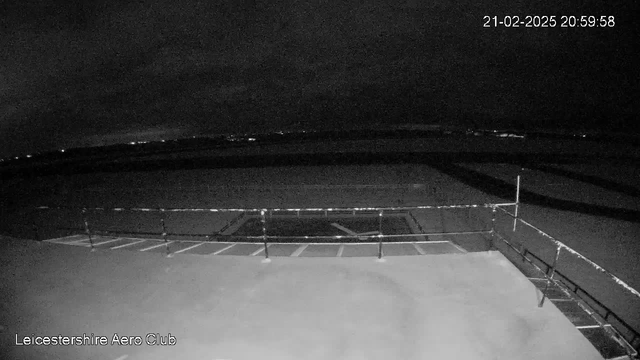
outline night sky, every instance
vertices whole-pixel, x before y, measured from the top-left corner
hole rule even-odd
[[[257,132],[275,130],[328,129],[344,126],[398,123],[444,124],[486,127],[603,129],[633,131],[638,119],[638,58],[633,53],[639,42],[637,22],[638,8],[633,1],[519,1],[437,0],[311,1],[279,0],[213,1],[31,0],[0,2],[0,156],[71,147],[231,132]],[[484,16],[555,15],[558,24],[552,28],[484,28]],[[615,15],[614,28],[560,28],[561,15]]]

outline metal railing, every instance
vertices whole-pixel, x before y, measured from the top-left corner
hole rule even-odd
[[[615,284],[617,288],[622,290],[635,299],[640,307],[640,292],[615,275],[584,255],[520,217],[518,213],[519,201],[519,196],[517,195],[515,204],[497,204],[493,207],[494,211],[491,230],[492,238],[499,240],[504,243],[543,275],[546,281],[538,306],[543,306],[550,286],[553,284],[574,294],[591,308],[600,316],[605,323],[612,319],[616,321],[611,330],[613,336],[619,339],[624,339],[623,344],[630,356],[635,357],[640,351],[640,333],[631,325],[594,295],[579,285],[578,281],[570,279],[568,275],[558,270],[561,262],[561,254],[568,254],[599,273]],[[509,234],[525,229],[547,240],[555,248],[549,261],[524,245],[518,246],[509,240]],[[513,225],[505,226],[505,231],[500,231],[496,225],[496,210],[513,220]],[[503,207],[516,206],[513,214]],[[518,195],[520,181],[518,176]],[[602,320],[595,320],[602,325]],[[515,224],[521,224],[520,229]]]
[[[554,285],[568,290],[589,304],[594,304],[603,311],[595,311],[606,321],[612,319],[616,321],[616,328],[624,331],[613,330],[616,336],[623,338],[630,347],[629,353],[637,355],[640,344],[640,333],[602,301],[564,273],[558,270],[559,265],[565,260],[561,259],[561,254],[568,254],[596,270],[629,295],[640,301],[640,293],[618,277],[582,254],[522,218],[519,211],[520,180],[518,176],[516,201],[512,203],[498,203],[476,204],[375,207],[288,208],[189,208],[89,207],[81,208],[58,206],[53,207],[41,206],[36,210],[82,210],[83,230],[88,236],[91,248],[94,249],[92,235],[97,234],[115,234],[113,231],[93,229],[88,216],[90,212],[113,212],[156,213],[160,215],[160,223],[157,232],[136,232],[140,234],[161,236],[165,244],[167,256],[171,256],[169,245],[168,236],[201,236],[209,239],[239,239],[254,240],[263,244],[265,259],[269,259],[268,245],[279,240],[301,240],[308,242],[315,240],[327,240],[366,239],[378,245],[377,258],[382,259],[385,240],[434,236],[481,234],[490,239],[492,249],[496,241],[504,243],[542,273],[546,281],[538,306],[543,306],[550,286]],[[267,220],[277,213],[301,216],[308,214],[366,214],[378,217],[378,235],[332,235],[280,236],[268,234]],[[169,213],[241,213],[225,225],[228,228],[236,224],[247,214],[252,213],[260,219],[261,234],[240,236],[236,235],[223,235],[220,231],[213,233],[173,233],[168,231],[165,221]],[[430,232],[425,230],[412,212],[421,210],[448,209],[482,209],[491,209],[490,230],[454,231]],[[510,240],[507,234],[526,229],[542,237],[555,248],[551,260],[546,260],[533,250],[523,246],[519,247]],[[382,220],[385,214],[396,214],[403,211],[411,216],[419,231],[418,233],[396,234],[382,234]],[[496,217],[503,213],[513,220],[513,225],[502,231],[498,229]],[[515,206],[514,213],[509,212],[505,207]]]
[[[563,243],[558,241],[529,223],[521,219],[516,219],[520,223],[538,231],[544,236],[549,238],[557,247],[550,263],[524,246],[519,248],[494,228],[492,235],[499,240],[503,242],[543,275],[546,281],[538,306],[543,306],[549,287],[553,284],[574,294],[588,305],[597,314],[602,317],[604,323],[615,320],[612,331],[614,337],[625,340],[622,344],[627,350],[630,356],[636,356],[640,350],[640,333],[619,315],[579,284],[557,269],[560,264],[560,253],[567,253],[573,255],[600,272],[615,283],[619,287],[635,298],[640,305],[640,293],[618,277]],[[515,215],[509,213],[503,209],[498,209],[507,213],[515,219]],[[602,325],[602,321],[595,320]]]
[[[593,303],[605,310],[602,312],[598,312],[604,321],[608,321],[611,316],[613,318],[619,323],[623,325],[628,331],[635,332],[635,335],[629,339],[629,343],[636,346],[640,345],[637,341],[640,341],[640,334],[634,330],[632,326],[626,322],[608,308],[593,295],[581,287],[567,276],[560,271],[556,269],[554,274],[560,277],[558,280],[564,284],[566,288],[581,298],[585,297],[588,298],[587,303]],[[533,253],[530,253],[526,247],[522,250],[522,255],[524,259],[528,255],[532,256],[535,260],[544,265],[544,269],[538,269],[544,272],[544,274],[549,275],[553,266]]]
[[[261,241],[264,245],[265,258],[269,259],[268,250],[268,244],[281,240],[285,241],[300,240],[307,242],[318,240],[335,240],[339,242],[349,239],[369,239],[378,244],[378,259],[383,257],[383,245],[386,239],[393,241],[394,239],[415,238],[430,236],[490,234],[491,230],[454,231],[444,232],[426,232],[413,217],[421,230],[417,233],[389,234],[382,233],[382,220],[385,214],[396,216],[400,213],[405,214],[417,210],[452,209],[470,209],[493,208],[497,204],[464,204],[460,205],[435,205],[413,206],[379,207],[344,207],[322,208],[158,208],[86,207],[79,209],[74,207],[60,206],[40,206],[35,210],[81,210],[84,228],[63,228],[67,230],[82,230],[88,235],[91,249],[94,250],[93,235],[111,235],[126,234],[159,235],[165,243],[167,256],[171,256],[168,236],[203,237],[209,239],[239,239]],[[287,214],[294,214],[298,217],[313,214],[322,214],[326,217],[330,214],[340,215],[340,214],[376,216],[378,220],[378,229],[377,234],[335,235],[301,235],[295,236],[269,235],[266,228],[267,219],[278,213]],[[179,233],[167,231],[166,218],[167,213],[241,213],[225,225],[222,229],[227,229],[239,222],[249,214],[253,213],[260,218],[262,233],[258,235],[223,235],[221,230],[211,233]],[[99,230],[92,227],[88,217],[89,212],[131,212],[154,213],[160,214],[159,232],[140,232]],[[505,203],[500,205],[514,205]]]

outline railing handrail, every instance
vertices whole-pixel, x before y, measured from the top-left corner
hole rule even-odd
[[[282,212],[287,211],[294,212],[311,211],[315,212],[326,211],[394,211],[398,210],[403,211],[430,209],[474,208],[491,208],[501,206],[506,206],[515,205],[515,203],[494,204],[490,203],[482,204],[437,205],[402,206],[382,207],[327,207],[305,208],[270,208],[266,207],[260,208],[187,208],[151,207],[147,208],[137,207],[88,207],[66,206],[39,206],[34,209],[40,210],[76,210],[105,211],[121,211],[144,212],[259,212],[263,211],[268,212]]]
[[[555,274],[560,276],[565,280],[559,280],[549,275],[549,272],[552,268],[552,266],[531,251],[525,248],[522,253],[512,244],[503,237],[497,232],[493,233],[509,247],[521,256],[532,266],[536,269],[549,281],[562,288],[566,288],[574,293],[581,298],[583,297],[577,292],[579,291],[588,297],[589,301],[596,303],[599,307],[605,310],[605,316],[596,310],[596,311],[604,320],[606,323],[609,315],[613,316],[619,324],[623,326],[627,332],[631,332],[632,336],[621,335],[627,341],[629,346],[637,353],[637,351],[633,344],[636,339],[640,338],[640,332],[636,331],[633,326],[632,326],[624,320],[612,310],[587,291],[585,290],[563,273],[557,270],[554,271]],[[546,270],[542,269],[527,257],[528,254],[546,266]],[[570,283],[575,288],[571,289],[566,287],[565,281]],[[591,304],[587,303],[589,306],[593,306]]]
[[[492,230],[479,230],[475,231],[441,232],[406,233],[402,234],[389,234],[349,235],[289,235],[285,236],[281,235],[225,235],[217,233],[184,233],[166,232],[166,236],[201,237],[227,238],[248,239],[275,239],[334,239],[338,240],[343,239],[357,239],[361,238],[374,239],[397,238],[408,237],[433,236],[462,235],[490,234]],[[114,230],[92,230],[93,233],[100,234],[127,234],[150,235],[162,235],[162,232],[153,232]],[[70,230],[85,230],[82,228],[63,227],[57,229]]]
[[[567,245],[528,222],[518,217],[497,205],[496,208],[502,211],[514,219],[538,232],[542,236],[547,238],[557,246],[566,250],[577,257],[580,258],[596,269],[608,276],[619,285],[635,296],[640,299],[640,292],[629,285],[611,272],[605,269],[593,261]]]
[[[573,289],[569,288],[572,292],[576,293],[579,291],[586,295],[588,298],[602,308],[607,310],[611,314],[620,322],[630,330],[636,334],[640,335],[637,331],[634,330],[632,326],[627,323],[605,305],[586,290],[580,286],[559,270],[555,270],[555,274],[561,276],[564,280],[551,279],[556,285],[558,281],[563,282],[569,282]],[[548,276],[548,273],[552,266],[539,256],[530,250],[525,248],[523,253],[521,253],[511,244],[501,236],[498,234],[496,235],[509,245],[513,250],[517,252],[546,277]],[[545,266],[547,270],[543,270],[525,256],[530,255]]]
[[[187,189],[195,189],[200,190],[209,188],[214,189],[275,189],[325,189],[329,190],[340,189],[420,189],[422,190],[426,188],[426,184],[422,183],[408,183],[404,184],[346,184],[326,185],[316,184],[294,185],[271,185],[267,184],[253,185],[195,185],[163,186],[139,187],[128,187],[123,190],[164,190],[178,187],[182,190]],[[95,191],[108,190],[113,192],[113,188],[103,187],[90,187],[83,190]]]

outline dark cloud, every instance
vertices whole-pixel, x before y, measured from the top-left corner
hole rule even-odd
[[[403,121],[423,122],[510,123],[522,126],[601,126],[608,123],[627,127],[637,117],[637,72],[632,44],[636,39],[627,18],[631,5],[558,2],[551,8],[523,1],[503,4],[493,2],[407,1],[334,2],[324,1],[158,1],[151,3],[120,1],[35,1],[3,3],[1,14],[4,34],[0,38],[0,120],[1,154],[79,143],[101,143],[141,137],[234,131],[265,130],[294,126],[323,127],[348,120],[352,123]],[[573,13],[615,14],[617,23],[613,29],[483,29],[483,15]]]

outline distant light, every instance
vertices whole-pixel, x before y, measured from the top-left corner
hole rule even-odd
[[[15,157],[16,160],[20,158],[19,157]]]
[[[63,153],[65,152],[65,149],[63,149],[59,150]]]
[[[31,158],[33,156],[29,154],[25,156],[28,158]]]
[[[256,141],[256,139],[254,138],[248,138],[248,141]]]
[[[164,141],[166,140],[161,140],[162,143],[166,142]]]
[[[131,145],[135,145],[137,143],[135,142],[130,142],[129,144]]]

